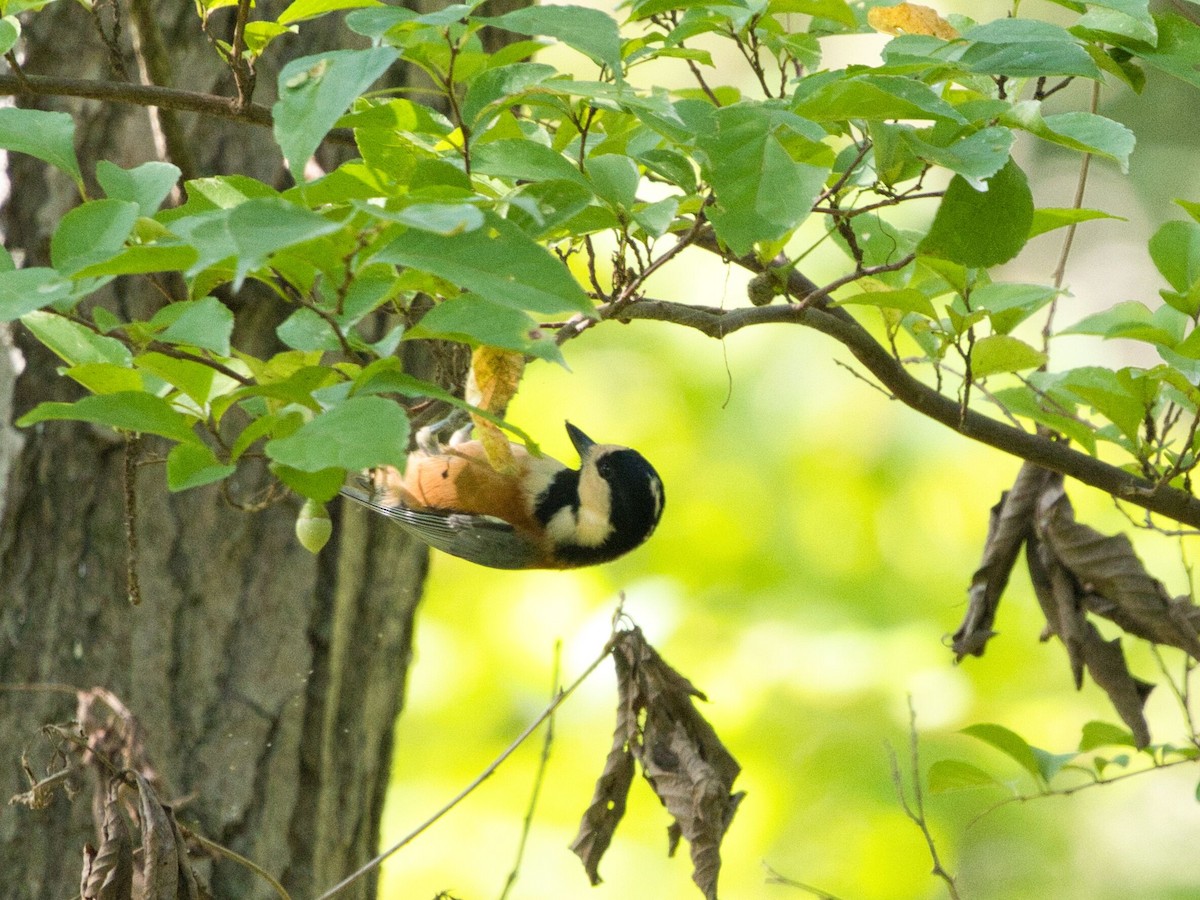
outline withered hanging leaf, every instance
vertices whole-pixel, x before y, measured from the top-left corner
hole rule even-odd
[[[708,899],[715,900],[720,866],[720,844],[743,794],[731,794],[731,787],[741,768],[693,704],[693,697],[705,698],[689,680],[665,663],[636,626],[616,635],[612,652],[617,670],[619,697],[618,721],[607,762],[572,849],[580,856],[594,885],[598,880],[597,867],[622,813],[636,759],[649,783],[675,820],[669,832],[676,844],[681,833],[688,840],[693,863],[693,878]]]
[[[198,885],[187,856],[183,837],[170,806],[163,804],[146,778],[135,772],[132,776],[136,782],[139,796],[138,809],[141,821],[143,865],[143,891],[145,896],[157,900],[199,900],[200,895]]]
[[[1194,608],[1185,601],[1172,601],[1161,582],[1150,575],[1134,552],[1128,537],[1123,534],[1107,536],[1075,520],[1073,508],[1059,483],[1047,489],[1039,503],[1037,524],[1039,536],[1080,585],[1083,602],[1088,610],[1111,620],[1127,632],[1154,642],[1179,648],[1200,660],[1200,642],[1191,612]]]
[[[1049,547],[1035,537],[1031,537],[1027,546],[1027,561],[1036,595],[1047,619],[1047,633],[1058,635],[1067,649],[1077,689],[1082,686],[1082,676],[1085,668],[1092,678],[1108,695],[1117,713],[1130,729],[1139,748],[1149,745],[1151,735],[1142,708],[1153,686],[1132,676],[1127,667],[1119,640],[1105,641],[1083,612],[1084,599],[1076,580],[1053,554]]]
[[[1026,462],[1020,470],[1012,487],[991,510],[988,533],[982,560],[972,579],[968,594],[968,609],[963,621],[952,637],[952,646],[958,662],[967,655],[982,656],[987,642],[995,633],[992,628],[1000,599],[1024,541],[1032,532],[1038,498],[1049,482],[1062,477]]]
[[[473,352],[469,376],[465,390],[465,401],[502,417],[516,393],[525,367],[525,358],[523,354],[482,345]],[[477,434],[485,449],[489,462],[496,471],[503,473],[515,472],[517,467],[508,438],[497,425],[472,413]]]
[[[131,837],[117,795],[120,779],[112,779],[104,806],[100,846],[96,849],[86,846],[84,852],[85,856],[81,882],[81,900],[132,900],[133,852]]]
[[[619,724],[614,734],[614,741],[601,775],[597,781],[592,800],[582,818],[579,832],[569,847],[582,861],[591,884],[595,886],[601,882],[598,870],[599,862],[610,845],[615,830],[625,811],[627,796],[635,773],[634,758]]]

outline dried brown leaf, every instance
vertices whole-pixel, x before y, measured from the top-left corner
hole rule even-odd
[[[119,781],[110,786],[104,806],[99,849],[85,847],[85,859],[81,882],[81,900],[132,900],[132,890],[134,866],[132,840],[117,794]]]
[[[687,678],[665,663],[636,626],[615,636],[612,652],[618,676],[618,718],[612,748],[572,848],[580,857],[593,884],[599,881],[597,867],[622,814],[636,759],[649,783],[675,820],[668,830],[672,855],[681,835],[688,839],[693,863],[693,878],[707,898],[716,898],[720,861],[720,844],[743,794],[730,794],[740,768],[710,725],[695,708],[692,699],[704,697]]]
[[[1040,604],[1047,619],[1047,635],[1057,635],[1067,649],[1077,690],[1081,687],[1084,669],[1108,695],[1117,713],[1130,729],[1138,747],[1144,747],[1150,742],[1150,734],[1143,710],[1145,700],[1153,686],[1132,676],[1126,664],[1119,640],[1105,641],[1083,612],[1084,598],[1077,581],[1055,556],[1049,547],[1035,537],[1031,537],[1027,546],[1027,560],[1032,581]]]
[[[200,894],[197,882],[188,857],[184,840],[170,806],[163,804],[146,778],[139,774],[132,773],[138,792],[138,807],[142,833],[143,874],[142,897],[146,900],[199,900]]]
[[[580,857],[591,884],[595,886],[602,881],[598,871],[600,861],[610,844],[616,828],[624,814],[628,793],[635,773],[634,758],[618,729],[601,775],[597,781],[592,800],[582,818],[579,831],[569,848]]]
[[[963,621],[951,639],[957,661],[968,655],[981,656],[989,639],[995,634],[993,627],[998,605],[1024,541],[1032,532],[1038,498],[1049,483],[1062,477],[1027,462],[1020,470],[1012,487],[991,510],[987,537],[982,560],[973,577],[968,593],[968,609]]]
[[[1080,587],[1082,602],[1088,610],[1111,620],[1126,632],[1153,642],[1179,648],[1200,660],[1200,643],[1189,603],[1171,600],[1161,582],[1151,576],[1133,550],[1129,537],[1123,534],[1107,536],[1075,520],[1073,507],[1058,483],[1043,494],[1038,511],[1038,533],[1055,557],[1069,570]]]

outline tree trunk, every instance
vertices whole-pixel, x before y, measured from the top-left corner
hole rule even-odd
[[[71,779],[85,793],[71,801],[60,791],[44,810],[10,806],[3,801],[30,786],[19,762],[25,752],[38,777],[62,764],[39,728],[77,716],[76,688],[109,690],[142,726],[126,746],[186,827],[249,858],[276,877],[297,900],[318,894],[373,855],[389,771],[393,725],[402,703],[415,610],[426,569],[426,550],[381,520],[354,512],[335,522],[334,539],[314,558],[293,537],[294,498],[247,513],[226,502],[219,485],[169,496],[162,464],[138,464],[133,477],[140,606],[127,600],[126,444],[110,431],[71,423],[53,423],[30,430],[16,455],[8,432],[0,433],[0,476],[10,455],[0,534],[0,762],[8,774],[0,804],[0,878],[6,898],[63,898],[78,894],[83,845],[98,840],[90,802],[95,773]],[[3,214],[5,239],[22,265],[45,264],[50,224],[77,200],[70,182],[34,159],[10,158],[11,195]],[[108,78],[108,59],[80,4],[56,4],[34,17],[24,36],[28,72]],[[242,172],[279,185],[283,176],[277,149],[262,129],[186,116],[180,122],[199,174]],[[100,157],[128,167],[157,156],[147,109],[55,101],[76,117],[81,165],[89,176]],[[159,24],[181,87],[232,93],[197,25],[193,4],[165,4]],[[81,393],[54,372],[57,360],[18,328],[14,337],[26,365],[15,385],[12,408],[19,415],[45,399],[76,399]],[[236,862],[216,855],[196,866],[216,898],[275,896],[261,879]],[[235,343],[252,351],[271,347],[280,312],[261,296],[248,302],[258,306],[249,327],[240,318]],[[125,280],[102,302],[130,306],[145,302],[146,288]],[[238,471],[228,493],[245,501],[263,486],[255,473]],[[256,100],[269,103],[275,74],[263,67]],[[366,878],[339,897],[373,897],[374,878]],[[137,449],[142,463],[163,451],[147,438]],[[7,416],[5,361],[0,361],[0,412]],[[93,708],[90,731],[110,712],[101,703]],[[304,38],[319,41],[318,29],[306,23]],[[313,52],[292,42],[289,54]]]

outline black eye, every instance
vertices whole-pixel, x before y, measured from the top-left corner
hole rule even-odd
[[[598,460],[596,466],[597,470],[602,476],[606,476],[613,471],[612,460],[606,456]]]

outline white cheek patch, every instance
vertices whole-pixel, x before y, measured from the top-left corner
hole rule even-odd
[[[602,514],[592,508],[580,507],[574,542],[582,546],[593,547],[602,545],[612,532],[613,527],[608,515],[607,510]]]
[[[563,507],[550,518],[546,525],[546,532],[554,544],[560,544],[574,542],[577,526],[574,511],[569,507]]]

